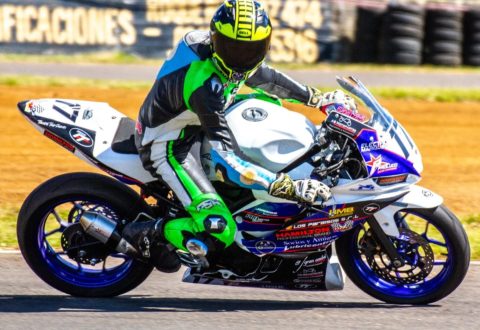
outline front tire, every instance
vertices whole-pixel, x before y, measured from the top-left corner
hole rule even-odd
[[[64,248],[66,241],[64,233],[66,229],[76,224],[78,220],[78,212],[86,208],[104,215],[117,222],[123,220],[132,221],[140,211],[149,213],[149,207],[135,191],[113,179],[102,175],[91,173],[70,173],[55,177],[43,183],[28,196],[19,213],[17,225],[17,236],[21,252],[29,266],[40,278],[53,287],[70,295],[86,297],[107,297],[116,296],[131,290],[143,282],[153,270],[152,266],[110,250],[95,240],[88,242],[94,246],[82,261],[69,257]],[[70,235],[79,235],[70,229]]]
[[[421,209],[403,210],[396,215],[396,221],[399,228],[411,233],[416,233],[419,241],[425,242],[425,247],[434,253],[434,260],[429,263],[434,266],[428,270],[429,275],[414,284],[397,271],[398,279],[394,279],[395,271],[388,279],[383,268],[377,266],[371,257],[368,262],[361,246],[368,232],[365,227],[359,226],[355,229],[346,233],[336,241],[336,249],[339,260],[348,277],[362,290],[373,297],[388,303],[403,304],[429,304],[444,298],[456,289],[463,280],[468,270],[470,258],[470,249],[467,236],[461,224],[454,214],[442,205],[434,209]],[[404,254],[414,263],[426,255],[410,257],[418,250],[414,248]],[[414,276],[420,276],[410,271],[405,273]],[[403,250],[407,249],[408,242],[404,244]],[[421,229],[423,220],[425,225],[425,230]],[[376,260],[380,259],[377,254]]]

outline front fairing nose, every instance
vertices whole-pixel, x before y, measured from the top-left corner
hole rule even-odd
[[[24,101],[22,101],[17,104],[18,109],[22,112],[26,112],[29,110],[26,111],[26,107],[28,102],[30,101],[28,100]]]

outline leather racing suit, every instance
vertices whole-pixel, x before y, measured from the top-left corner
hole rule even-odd
[[[175,193],[191,217],[172,220],[166,223],[164,229],[164,237],[178,249],[186,250],[185,245],[188,239],[207,236],[213,237],[217,244],[227,247],[233,243],[236,230],[236,225],[229,210],[204,173],[200,161],[201,132],[206,134],[212,146],[211,156],[215,166],[223,169],[222,174],[229,177],[224,179],[246,188],[267,190],[278,175],[241,158],[236,141],[228,126],[223,112],[232,102],[238,91],[244,84],[252,88],[262,90],[281,99],[288,99],[307,104],[310,97],[309,89],[263,63],[251,77],[242,77],[235,81],[228,81],[211,59],[212,53],[209,32],[194,31],[185,35],[161,68],[153,86],[141,107],[136,128],[136,143],[144,167],[157,177],[161,177]]]

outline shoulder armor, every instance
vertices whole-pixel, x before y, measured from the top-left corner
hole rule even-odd
[[[202,59],[204,59],[211,56],[211,51],[210,44],[211,46],[210,33],[207,31],[202,31],[196,30],[186,34],[183,39],[186,45],[193,51]]]
[[[208,31],[204,31],[197,30],[189,32],[185,35],[184,39],[187,44],[187,45],[191,46],[195,44],[210,44],[210,35]]]

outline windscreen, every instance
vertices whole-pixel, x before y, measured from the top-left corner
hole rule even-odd
[[[343,89],[357,97],[365,106],[371,115],[365,124],[374,128],[379,134],[379,138],[385,146],[385,148],[412,162],[418,174],[423,170],[423,166],[420,154],[417,147],[407,132],[394,118],[386,109],[382,107],[379,103],[366,87],[358,80],[354,77],[342,78],[337,77],[337,81]]]

